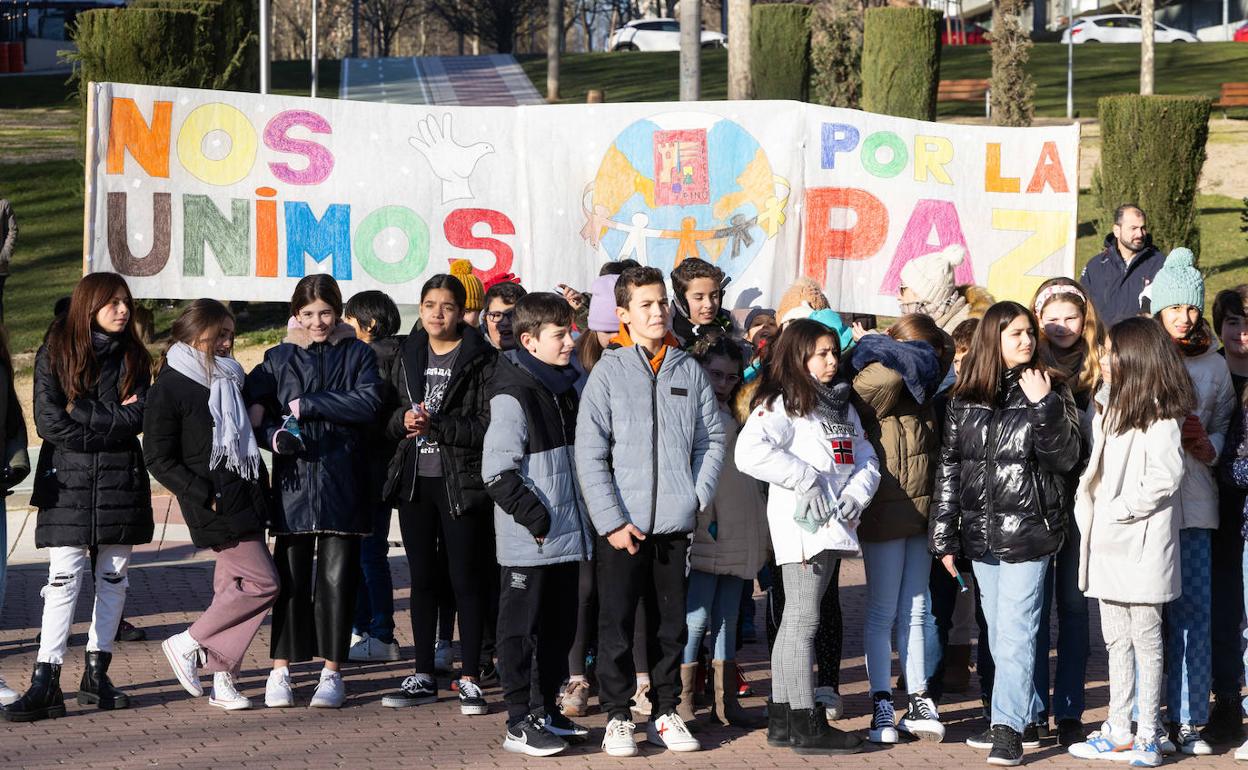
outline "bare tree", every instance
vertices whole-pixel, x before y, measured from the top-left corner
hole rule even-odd
[[[750,66],[751,5],[753,0],[726,0],[728,8],[728,99],[749,99],[752,95],[752,86]]]
[[[563,12],[563,5],[562,0],[547,0],[547,102],[556,102],[559,98],[559,75],[561,50],[564,37]]]
[[[680,80],[679,93],[681,101],[695,101],[699,99],[700,93],[701,8],[701,0],[680,0]]]
[[[1155,58],[1154,54],[1155,32],[1154,0],[1143,0],[1141,4],[1141,29],[1142,35],[1140,81],[1140,95],[1152,95],[1154,91],[1154,72]]]
[[[1030,126],[1034,115],[1034,83],[1026,70],[1032,44],[1020,21],[1020,16],[1023,10],[1023,0],[993,0],[993,23],[991,44],[992,72],[990,83],[991,116],[993,124],[1005,126]]]
[[[479,53],[480,43],[484,41],[500,53],[512,53],[515,49],[515,41],[523,20],[539,17],[545,6],[545,0],[428,0],[428,10],[444,21],[451,30],[471,38],[474,54]]]
[[[361,17],[364,24],[374,32],[378,47],[377,53],[381,56],[390,56],[397,37],[406,24],[418,16],[422,8],[422,0],[361,0]]]

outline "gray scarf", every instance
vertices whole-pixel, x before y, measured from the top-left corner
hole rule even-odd
[[[256,480],[261,456],[241,393],[245,375],[242,366],[230,357],[215,356],[211,373],[207,370],[205,354],[184,343],[179,342],[170,347],[166,357],[167,364],[176,371],[209,389],[209,407],[213,422],[212,451],[209,467],[214,468],[224,462],[227,469],[248,480]]]
[[[818,396],[815,408],[816,415],[828,435],[854,435],[855,431],[848,418],[848,408],[851,386],[847,381],[838,381],[831,385],[825,385],[815,380],[814,385]]]

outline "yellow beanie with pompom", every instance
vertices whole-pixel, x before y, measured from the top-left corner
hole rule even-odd
[[[479,311],[484,309],[484,288],[482,282],[474,275],[471,262],[466,259],[460,259],[450,262],[450,273],[461,282],[466,292],[465,311]]]

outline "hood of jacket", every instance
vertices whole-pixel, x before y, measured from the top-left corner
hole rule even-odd
[[[869,365],[877,362],[898,373],[901,377],[907,390],[918,404],[926,403],[941,383],[940,361],[929,344],[922,341],[901,342],[885,334],[868,334],[860,339],[852,354],[850,379]]]

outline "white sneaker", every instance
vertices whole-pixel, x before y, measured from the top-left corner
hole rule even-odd
[[[700,743],[690,732],[680,717],[674,711],[651,719],[647,724],[646,741],[675,752],[692,752],[700,750]]]
[[[358,633],[352,632],[350,642],[350,646],[354,647],[368,637],[367,633],[360,634]]]
[[[868,741],[879,744],[896,744],[899,740],[894,705],[891,696],[883,693],[877,693],[874,697],[873,717],[868,732]]]
[[[400,660],[400,648],[396,641],[386,643],[365,634],[359,641],[353,644],[349,650],[348,659],[355,662],[391,662]]]
[[[607,724],[601,746],[603,750],[607,755],[615,757],[634,757],[638,752],[634,737],[635,726],[633,722],[613,717]]]
[[[1178,739],[1176,743],[1177,747],[1182,754],[1204,756],[1212,754],[1212,748],[1208,742],[1204,740],[1198,728],[1189,724],[1181,724],[1178,729]]]
[[[266,682],[265,705],[270,708],[286,708],[294,706],[294,698],[288,668],[282,667],[271,671]]]
[[[208,699],[210,705],[229,711],[251,709],[252,701],[238,692],[232,676],[229,672],[214,672],[212,696]]]
[[[1248,761],[1248,741],[1244,741],[1246,742],[1236,749],[1234,753],[1234,759],[1237,761]]]
[[[940,742],[945,738],[945,727],[940,721],[937,707],[931,699],[923,695],[911,694],[906,714],[897,725],[899,729],[921,740]]]
[[[815,702],[824,706],[826,716],[829,723],[840,719],[843,714],[843,702],[839,693],[833,687],[817,687],[815,690]]]
[[[198,643],[190,636],[189,631],[184,631],[166,639],[162,644],[162,649],[179,683],[193,696],[198,697],[204,694],[198,670],[201,660],[202,651]]]
[[[10,688],[2,677],[0,677],[0,706],[8,705],[14,702],[20,698],[20,693]]]
[[[444,640],[440,640],[435,643],[434,654],[434,667],[435,673],[448,674],[453,672],[453,657],[450,643]]]
[[[345,686],[340,672],[322,668],[320,680],[309,704],[310,708],[340,708],[346,700]]]

